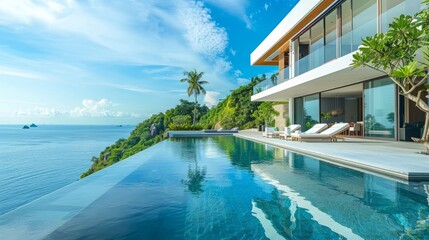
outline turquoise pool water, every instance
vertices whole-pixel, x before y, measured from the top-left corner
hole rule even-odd
[[[211,138],[187,138],[166,140],[128,159],[0,217],[0,239],[429,239],[429,185],[424,183],[402,183],[373,175],[335,166],[303,155],[233,137],[215,137]]]

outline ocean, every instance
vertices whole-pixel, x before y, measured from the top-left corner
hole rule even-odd
[[[136,126],[79,126],[43,125],[28,129],[22,129],[22,125],[0,125],[0,215],[32,201],[78,180],[81,174],[89,168],[92,156],[98,156],[100,152],[120,138],[126,138]]]

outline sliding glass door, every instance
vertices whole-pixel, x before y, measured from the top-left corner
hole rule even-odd
[[[365,136],[372,137],[391,138],[395,137],[395,90],[393,82],[388,77],[376,80],[370,81],[364,83],[364,113],[365,129],[364,127]]]
[[[320,116],[320,93],[294,99],[294,124],[301,124],[301,130],[304,131],[310,128],[315,124],[319,122]]]

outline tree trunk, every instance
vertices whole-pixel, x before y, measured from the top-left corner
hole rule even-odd
[[[428,137],[429,123],[429,113],[426,113],[425,123],[424,128],[423,134],[421,140],[424,141],[428,141]]]
[[[195,125],[196,119],[196,114],[197,100],[197,95],[196,94],[194,95],[195,97],[194,111],[193,114],[194,112],[193,117],[193,125]]]

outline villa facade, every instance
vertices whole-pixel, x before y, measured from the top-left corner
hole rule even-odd
[[[378,71],[367,68],[352,69],[352,55],[358,48],[364,38],[387,30],[394,18],[402,14],[412,15],[422,9],[421,0],[301,0],[280,23],[251,54],[251,64],[278,66],[279,74],[277,81],[273,82],[269,79],[255,86],[252,101],[271,101],[288,102],[288,115],[292,123],[300,124],[305,128],[317,122],[346,122],[360,126],[354,134],[369,138],[379,138],[397,140],[410,140],[411,136],[420,138],[424,120],[424,114],[414,106],[413,102],[407,100],[400,95],[397,88],[389,78]]]

